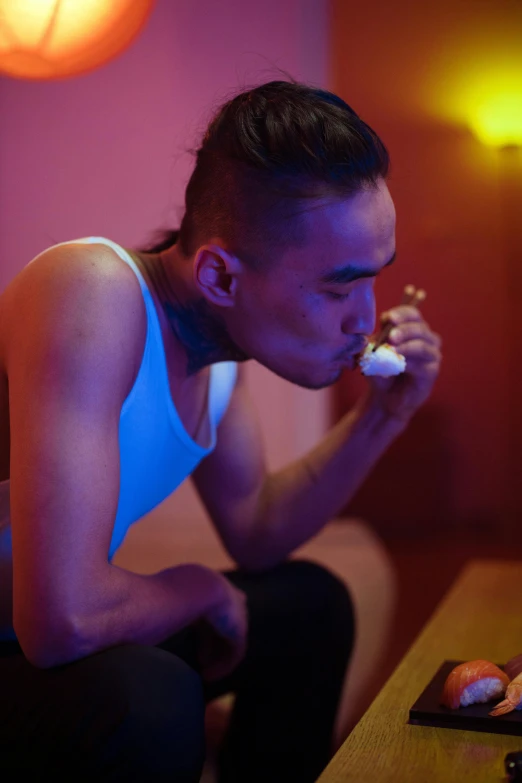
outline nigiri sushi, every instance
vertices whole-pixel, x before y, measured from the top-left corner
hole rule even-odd
[[[405,371],[406,365],[406,360],[404,356],[396,351],[390,344],[384,343],[378,347],[375,351],[373,350],[375,343],[370,342],[364,351],[359,361],[359,365],[364,375],[369,376],[373,376],[377,375],[385,377],[389,377],[397,375]]]
[[[522,671],[522,654],[519,654],[508,661],[503,667],[510,680],[514,680]]]
[[[483,703],[502,696],[505,692],[509,682],[507,674],[494,664],[488,661],[479,659],[457,665],[449,674],[444,685],[441,701],[443,705],[453,709],[457,709],[462,706],[468,706],[475,703]]]
[[[522,709],[522,673],[514,678],[508,685],[505,692],[505,699],[498,704],[489,714],[491,716],[499,716],[513,711]]]

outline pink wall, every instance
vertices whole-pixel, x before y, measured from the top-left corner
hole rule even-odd
[[[183,202],[184,186],[193,162],[186,150],[196,144],[213,107],[244,87],[280,77],[276,69],[285,69],[298,79],[324,85],[326,81],[328,6],[327,0],[264,0],[258,3],[229,0],[159,0],[143,33],[123,55],[88,75],[56,82],[28,82],[0,77],[0,291],[33,256],[53,243],[87,235],[102,235],[128,246],[143,242],[154,229],[163,225],[177,225]],[[297,389],[255,365],[249,367],[251,388],[261,416],[271,465],[281,464],[312,444],[325,428],[326,394]],[[183,513],[198,506],[184,488],[180,502]]]
[[[246,84],[277,78],[276,67],[289,70],[297,78],[325,81],[325,14],[323,2],[304,3],[297,0],[271,0],[261,3],[245,3],[240,0],[159,0],[143,33],[123,55],[88,75],[56,82],[32,82],[0,77],[0,108],[2,120],[0,131],[0,290],[34,255],[52,243],[88,234],[107,235],[124,244],[141,243],[155,226],[177,220],[192,159],[184,151],[195,143],[213,107]]]

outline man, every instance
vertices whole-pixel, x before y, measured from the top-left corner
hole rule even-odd
[[[430,393],[440,362],[440,341],[414,307],[397,307],[384,317],[395,325],[389,339],[407,359],[406,372],[397,378],[374,380],[364,398],[309,455],[271,476],[266,470],[260,436],[239,365],[252,357],[285,379],[308,388],[328,387],[347,368],[352,370],[375,325],[374,279],[395,257],[394,208],[386,183],[388,153],[374,132],[337,96],[298,84],[274,81],[237,96],[221,108],[207,130],[186,193],[186,207],[180,230],[146,251],[131,252],[104,238],[92,237],[55,246],[34,259],[7,288],[0,301],[0,421],[3,492],[10,495],[4,538],[13,537],[3,556],[4,575],[12,567],[12,596],[3,591],[0,744],[9,771],[49,772],[55,780],[198,781],[202,767],[204,702],[232,689],[236,694],[235,710],[220,761],[221,781],[314,781],[328,760],[339,694],[353,644],[353,610],[348,592],[330,573],[310,563],[286,561],[297,547],[314,536],[350,499],[372,467]],[[190,473],[237,571],[224,575],[192,563],[144,577],[117,567],[110,562],[131,524],[164,499]]]

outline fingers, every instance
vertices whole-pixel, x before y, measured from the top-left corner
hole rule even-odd
[[[442,343],[441,337],[431,330],[417,306],[427,297],[423,289],[416,289],[413,285],[405,286],[402,304],[382,314],[381,321],[385,324],[392,326],[386,340],[391,344],[402,354],[421,361],[440,361],[440,350]],[[436,349],[435,354],[430,350],[429,346]]]
[[[441,360],[441,353],[438,346],[427,342],[423,340],[410,340],[397,346],[397,350],[406,358],[408,369],[411,369],[415,363],[421,364],[432,363],[440,364]]]
[[[381,319],[382,323],[399,323],[405,320],[423,320],[418,310],[418,306],[426,299],[426,292],[422,289],[416,289],[416,287],[410,284],[404,288],[401,304],[387,312],[382,314]]]
[[[242,637],[234,641],[225,638],[216,633],[212,627],[203,627],[202,631],[200,627],[198,650],[201,673],[205,680],[210,681],[223,678],[234,671],[246,654],[246,638]]]
[[[224,582],[227,593],[227,601],[207,614],[199,628],[200,638],[200,660],[203,677],[209,681],[221,678],[232,672],[245,656],[247,647],[248,625],[247,599],[244,592],[235,588],[228,580]]]
[[[400,305],[385,312],[380,316],[382,323],[388,323],[399,324],[408,321],[420,321],[424,319],[421,313],[417,308],[410,305]]]
[[[389,334],[388,341],[396,348],[404,343],[417,340],[421,340],[440,348],[442,344],[441,337],[430,329],[428,325],[424,320],[419,321],[411,321],[403,322],[393,328]]]

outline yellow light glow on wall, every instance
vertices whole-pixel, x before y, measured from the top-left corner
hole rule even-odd
[[[470,127],[481,141],[488,145],[502,146],[517,145],[521,144],[522,124],[522,16],[514,7],[509,11],[506,4],[477,4],[477,15],[473,17],[473,24],[465,24],[466,16],[447,33],[436,54],[430,61],[426,74],[422,99],[426,109],[431,116],[463,126]]]
[[[32,79],[57,79],[81,74],[98,67],[116,56],[126,48],[138,34],[144,25],[156,0],[0,0],[0,72],[17,78]]]
[[[478,138],[487,145],[500,147],[514,145],[522,145],[522,89],[518,92],[499,92],[477,108],[471,119],[471,125]]]

